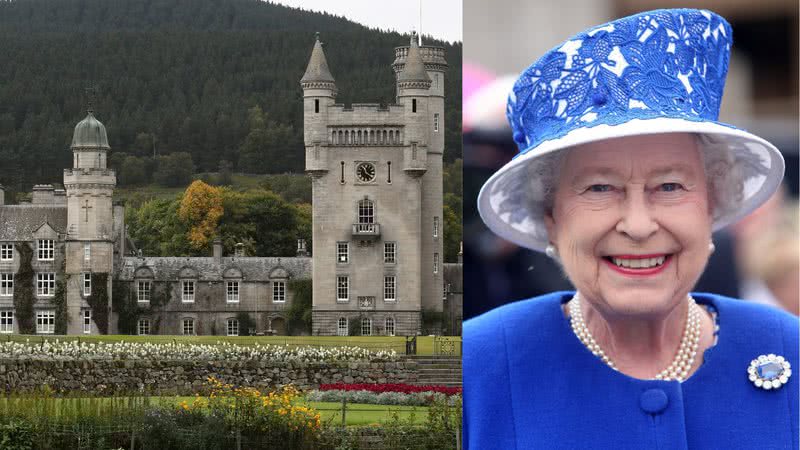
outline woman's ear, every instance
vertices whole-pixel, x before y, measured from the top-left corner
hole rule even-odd
[[[548,240],[552,243],[557,240],[556,231],[556,226],[555,221],[552,215],[552,211],[544,214],[544,222],[548,236]]]

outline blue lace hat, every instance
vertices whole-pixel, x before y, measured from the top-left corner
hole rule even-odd
[[[552,187],[536,168],[559,151],[581,144],[619,137],[658,133],[694,133],[701,136],[702,150],[722,149],[729,163],[726,169],[739,175],[737,187],[724,193],[726,208],[715,208],[713,225],[714,231],[742,218],[767,200],[780,184],[784,169],[784,161],[778,149],[766,140],[718,120],[732,41],[732,28],[721,16],[706,10],[676,9],[645,12],[620,19],[578,34],[547,53],[522,73],[509,96],[507,114],[520,153],[485,182],[478,198],[478,207],[483,220],[497,234],[524,247],[543,251],[549,242],[544,224],[545,198]]]

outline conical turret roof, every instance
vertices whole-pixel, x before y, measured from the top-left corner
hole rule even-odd
[[[410,45],[403,70],[398,75],[398,81],[402,82],[409,81],[418,81],[429,82],[431,81],[425,68],[419,48],[416,32],[412,33]]]
[[[301,79],[301,82],[329,82],[333,83],[334,79],[330,72],[322,46],[322,44],[319,39],[319,33],[316,34],[316,39],[308,65],[304,75]]]
[[[95,118],[91,109],[85,118],[75,126],[71,147],[89,147],[109,149],[106,130],[105,126]]]

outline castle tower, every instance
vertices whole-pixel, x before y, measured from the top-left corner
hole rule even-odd
[[[393,66],[397,79],[397,94],[399,103],[406,105],[407,124],[414,124],[415,135],[407,132],[404,145],[413,153],[415,139],[417,143],[417,160],[424,158],[424,172],[421,176],[420,232],[421,242],[421,305],[424,310],[441,312],[443,305],[443,265],[444,261],[443,242],[443,164],[444,142],[444,77],[447,67],[443,48],[430,46],[418,47],[418,35],[413,32],[409,47],[399,47],[395,49],[395,59]],[[415,99],[417,104],[417,113],[413,113]],[[405,160],[414,161],[413,155]],[[411,166],[405,170],[414,170]]]
[[[443,113],[443,90],[434,89],[434,82],[441,86],[444,63],[442,48],[436,54],[441,60],[441,70],[427,69],[425,58],[426,48],[420,49],[412,35],[412,45],[397,50],[394,67],[397,72],[397,103],[389,105],[358,103],[348,106],[334,103],[336,88],[319,40],[315,42],[307,69],[301,81],[304,93],[306,171],[312,176],[313,220],[313,333],[317,335],[378,334],[414,335],[421,331],[421,312],[423,308],[442,311],[441,208],[441,156],[444,141],[435,135],[433,113],[441,128]],[[438,235],[433,236],[434,219],[438,224]],[[434,253],[438,261],[438,273],[434,265]]]
[[[73,168],[64,170],[64,184],[67,200],[67,228],[65,274],[67,279],[67,308],[69,316],[68,334],[81,334],[85,333],[84,323],[88,323],[92,334],[100,333],[95,322],[99,315],[88,301],[92,293],[99,291],[98,286],[92,286],[93,274],[106,273],[107,277],[108,307],[110,311],[111,283],[113,272],[113,231],[114,223],[112,197],[116,179],[114,171],[107,168],[107,155],[109,148],[105,126],[96,119],[90,105],[86,118],[76,125],[71,146],[73,154]],[[109,311],[109,326],[117,321],[111,320]]]

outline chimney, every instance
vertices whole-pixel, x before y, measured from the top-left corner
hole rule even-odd
[[[306,246],[306,241],[303,239],[298,239],[297,244],[297,255],[295,256],[302,257],[307,257],[308,255],[307,249]]]
[[[212,246],[213,250],[213,258],[215,263],[220,264],[222,259],[223,251],[222,240],[218,237],[214,239]]]
[[[33,186],[32,201],[33,204],[53,204],[55,200],[54,197],[54,187],[50,184],[41,184]]]
[[[54,196],[53,203],[59,205],[66,205],[67,203],[66,193],[64,189],[55,189],[53,194]]]
[[[245,257],[245,253],[244,244],[240,242],[235,244],[235,249],[235,253],[234,253],[236,257]]]
[[[5,204],[4,201],[4,188],[2,184],[0,184],[0,206],[2,206]]]
[[[461,241],[457,260],[459,264],[463,264],[463,241]]]

